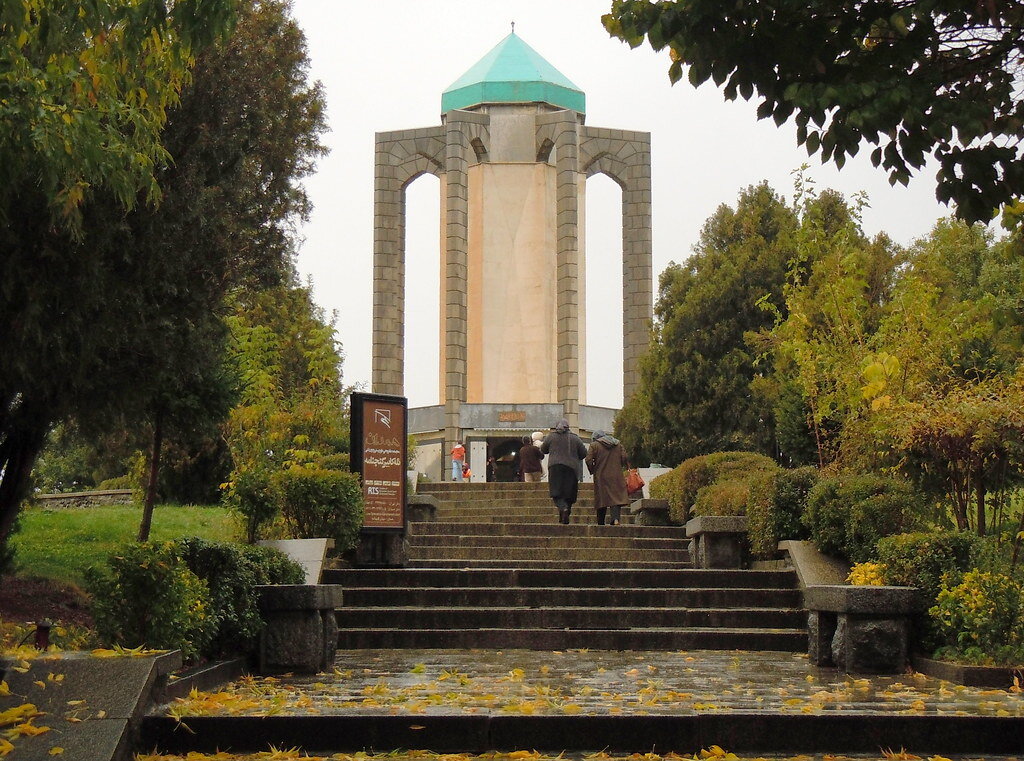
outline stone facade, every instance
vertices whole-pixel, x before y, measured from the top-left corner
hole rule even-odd
[[[627,400],[639,385],[639,359],[647,345],[653,308],[651,224],[651,158],[649,133],[584,126],[584,114],[548,103],[485,102],[444,112],[440,127],[377,133],[375,151],[373,392],[404,395],[405,252],[404,247],[405,192],[410,182],[427,172],[440,178],[442,201],[441,383],[443,427],[437,429],[447,443],[462,439],[461,410],[464,404],[557,404],[574,429],[580,427],[585,384],[585,282],[582,225],[586,179],[599,173],[609,176],[622,190],[623,393]],[[501,321],[516,303],[536,304],[541,316],[532,345],[517,346],[515,356],[495,361],[480,354],[494,349],[488,335],[501,332]],[[515,191],[528,205],[512,232],[487,236],[488,214],[501,219],[502,181],[519,182]],[[482,270],[507,267],[497,256],[527,261],[504,282],[480,285]],[[541,294],[500,293],[501,285],[523,290],[523,277],[534,268]],[[510,387],[524,390],[530,398],[505,398]],[[528,378],[528,374],[551,372],[550,378]],[[507,306],[495,309],[495,299]]]

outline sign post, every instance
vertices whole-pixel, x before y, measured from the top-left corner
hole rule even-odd
[[[406,515],[407,401],[405,397],[356,392],[351,395],[351,469],[361,475],[364,504],[364,517],[359,546],[356,553],[358,565],[404,565],[403,551]]]

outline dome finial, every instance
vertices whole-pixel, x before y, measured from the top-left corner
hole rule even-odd
[[[511,21],[511,31],[514,35],[515,30],[515,20]]]

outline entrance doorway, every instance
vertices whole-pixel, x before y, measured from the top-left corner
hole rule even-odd
[[[515,436],[490,436],[486,438],[489,456],[494,459],[493,480],[500,482],[513,482],[518,480],[515,471],[518,459],[516,455],[523,444],[522,437],[529,433],[523,433]]]

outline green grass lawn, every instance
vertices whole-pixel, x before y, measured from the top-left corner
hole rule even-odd
[[[12,542],[16,552],[15,566],[16,574],[48,578],[82,586],[85,568],[104,560],[120,546],[136,539],[141,517],[141,507],[134,505],[116,505],[83,508],[55,509],[30,508],[21,512],[20,527]],[[187,536],[199,536],[207,539],[224,541],[235,539],[232,511],[219,506],[158,506],[154,511],[150,540],[154,541],[169,540]]]

